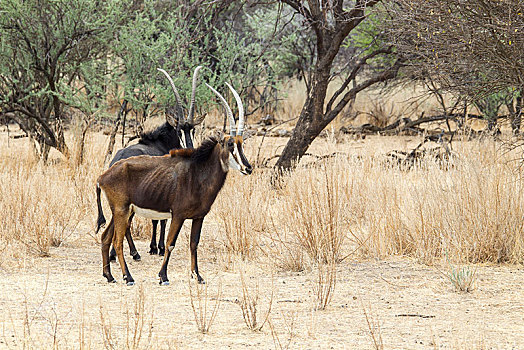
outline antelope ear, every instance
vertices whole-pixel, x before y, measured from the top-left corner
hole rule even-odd
[[[178,124],[178,119],[171,113],[166,113],[166,122],[167,122],[172,126],[175,128],[177,128]]]
[[[219,141],[222,146],[225,147],[229,147],[228,143],[231,142],[231,138],[230,135],[224,135],[220,138],[218,139],[221,141]]]
[[[221,140],[223,139],[225,134],[224,133],[220,128],[214,128],[213,130],[209,132],[209,136],[216,139]]]
[[[194,123],[193,123],[195,126],[201,124],[204,120],[208,114],[206,113],[204,113],[204,114],[196,118],[195,119]]]
[[[220,140],[223,139],[226,134],[224,134],[224,133],[221,129],[217,128],[218,129],[215,129],[214,133],[216,138]]]

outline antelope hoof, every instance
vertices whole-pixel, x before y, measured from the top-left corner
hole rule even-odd
[[[159,284],[162,285],[169,285],[169,281],[167,277],[167,274],[163,273],[162,274],[162,270],[158,275],[160,279]]]
[[[139,253],[137,252],[133,252],[135,253],[131,253],[131,254],[133,258],[133,260],[137,261],[141,261],[141,257]]]
[[[165,252],[165,248],[159,248],[159,250],[158,255],[160,256],[164,256]]]
[[[158,254],[158,250],[155,246],[155,248],[151,247],[149,251],[150,256],[151,255],[155,255]]]
[[[126,283],[127,286],[133,286],[135,283],[134,279],[130,276],[124,275],[124,277],[123,278]]]
[[[204,280],[198,273],[192,272],[191,277],[194,278],[196,277],[197,278],[197,282],[200,284],[205,284],[205,281]]]
[[[107,280],[108,283],[116,283],[116,281],[113,277],[112,275],[107,275],[104,273],[103,275]]]

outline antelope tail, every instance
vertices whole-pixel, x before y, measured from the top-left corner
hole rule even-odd
[[[103,213],[100,196],[101,192],[101,190],[99,184],[97,183],[96,193],[97,197],[98,216],[97,223],[97,227],[95,233],[96,234],[97,234],[101,226],[103,226],[106,222],[106,220]]]

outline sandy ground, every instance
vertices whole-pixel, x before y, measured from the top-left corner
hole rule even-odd
[[[215,304],[219,303],[218,313],[207,335],[199,332],[191,305],[189,269],[188,226],[183,229],[169,265],[170,286],[160,286],[156,277],[162,261],[161,257],[147,255],[149,240],[135,240],[143,261],[135,262],[125,253],[137,285],[129,287],[122,283],[117,263],[112,264],[113,275],[119,280],[117,284],[108,284],[103,277],[100,248],[94,239],[86,235],[67,241],[64,246],[52,249],[50,258],[41,258],[30,256],[12,269],[0,268],[0,348],[62,349],[139,348],[183,349],[188,348],[221,348],[359,349],[385,348],[390,349],[459,348],[464,349],[524,349],[524,268],[520,266],[476,266],[475,290],[470,293],[455,292],[447,276],[449,265],[427,266],[407,258],[389,258],[385,260],[347,260],[337,266],[337,282],[333,299],[326,310],[315,310],[315,297],[313,290],[317,276],[315,270],[296,273],[280,272],[264,261],[239,262],[220,249],[221,234],[211,219],[205,223],[199,250],[200,271],[207,282],[208,319]],[[263,319],[272,296],[270,319],[258,333],[246,328],[238,302],[241,298],[241,273],[243,273],[253,297],[258,283],[259,319]],[[404,138],[394,144],[388,143],[387,150],[416,145],[420,138]],[[351,146],[357,153],[363,150],[362,141],[353,141]],[[315,154],[323,155],[339,149],[314,149]],[[272,140],[280,150],[286,140]],[[385,149],[377,148],[377,153],[385,153]],[[87,232],[92,228],[86,227],[80,231]]]
[[[102,276],[100,251],[93,239],[86,239],[73,245],[53,249],[51,258],[35,258],[21,263],[24,267],[12,271],[0,270],[1,291],[0,298],[0,348],[81,348],[104,348],[104,328],[114,348],[133,347],[133,337],[142,334],[137,348],[244,348],[357,349],[374,347],[373,337],[387,349],[464,348],[523,349],[524,343],[524,268],[512,266],[477,266],[476,290],[470,293],[457,293],[443,273],[447,267],[429,267],[405,258],[398,258],[381,261],[347,261],[337,266],[337,283],[333,300],[326,310],[314,310],[314,296],[312,290],[316,277],[316,272],[286,273],[273,272],[263,264],[228,262],[223,253],[213,252],[213,242],[203,234],[200,267],[208,288],[208,316],[218,299],[219,310],[208,334],[201,334],[197,329],[189,292],[189,276],[188,228],[184,227],[169,268],[170,286],[159,286],[156,278],[161,262],[161,257],[147,255],[148,241],[136,241],[143,258],[141,262],[128,261],[137,285],[129,287],[120,282],[109,285]],[[267,322],[259,333],[246,329],[239,306],[235,301],[241,298],[241,270],[253,295],[258,281],[260,314],[265,314],[272,292],[273,300],[270,316],[272,328]],[[120,276],[115,263],[111,266],[115,276]],[[135,312],[139,306],[144,306],[144,311]],[[222,295],[216,297],[220,286]],[[143,325],[135,327],[135,321]]]

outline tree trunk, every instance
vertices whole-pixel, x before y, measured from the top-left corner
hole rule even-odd
[[[112,130],[110,135],[109,142],[104,161],[104,164],[108,164],[112,155],[115,143],[116,134],[117,134],[119,126],[120,126],[122,118],[122,115],[124,115],[124,122],[125,120],[125,116],[127,113],[126,107],[127,105],[127,100],[124,100],[118,113],[114,128]]]
[[[57,142],[56,149],[60,152],[68,159],[69,159],[71,154],[70,153],[69,149],[65,141],[64,131],[63,128],[63,124],[61,120],[58,120],[57,123],[56,138]]]
[[[35,157],[36,158],[41,161],[42,161],[44,165],[47,165],[50,148],[50,146],[45,143],[43,139],[38,139],[34,137],[30,134],[27,135],[29,135],[29,139],[31,143]]]
[[[330,77],[329,72],[329,67],[322,71],[317,71],[313,79],[313,87],[307,98],[296,126],[292,135],[275,166],[279,171],[288,170],[294,167],[298,161],[305,153],[312,142],[329,123],[336,118],[346,105],[354,100],[357,94],[367,88],[377,83],[386,81],[395,77],[403,64],[401,60],[397,60],[391,67],[357,84],[351,89],[345,93],[341,99],[331,108],[336,99],[342,93],[343,89],[339,89],[331,98],[324,112],[324,103],[329,82]],[[345,81],[349,83],[350,79]]]
[[[77,130],[76,141],[77,143],[76,148],[77,148],[75,156],[75,164],[77,167],[79,166],[84,162],[85,148],[86,135],[90,125],[90,121],[82,120],[81,123],[80,130]]]
[[[497,118],[495,117],[488,117],[487,120],[487,130],[491,132],[494,132],[496,130],[497,126]]]
[[[288,170],[294,168],[296,164],[305,153],[311,144],[324,128],[327,124],[324,120],[324,105],[329,79],[329,71],[321,71],[316,73],[313,80],[314,85],[307,98],[296,126],[292,134],[275,166],[278,170]]]
[[[513,101],[511,101],[511,105],[508,104],[508,109],[510,112],[511,118],[511,122],[512,130],[514,135],[518,135],[520,132],[521,123],[522,111],[522,94],[521,92],[515,97],[516,103],[515,107],[513,107]]]
[[[300,159],[306,152],[310,145],[322,130],[323,129],[317,127],[305,119],[302,114],[295,128],[291,137],[285,147],[275,166],[278,170],[288,170],[294,168]]]
[[[347,37],[366,17],[366,10],[377,4],[380,0],[357,1],[354,7],[346,9],[342,0],[324,2],[319,0],[309,0],[305,2],[294,0],[281,0],[303,16],[315,35],[316,62],[313,76],[309,83],[305,83],[308,89],[308,95],[292,135],[285,147],[275,166],[280,171],[292,169],[305,153],[312,142],[320,133],[342,110],[349,102],[354,99],[357,93],[378,82],[385,81],[396,76],[400,63],[396,62],[393,67],[360,83],[348,91],[344,92],[349,83],[356,80],[356,76],[368,59],[372,58],[381,53],[387,54],[392,52],[391,48],[378,50],[355,61],[354,66],[340,88],[332,96],[324,109],[328,86],[331,78],[331,69],[342,45]],[[333,17],[331,21],[329,14]]]

